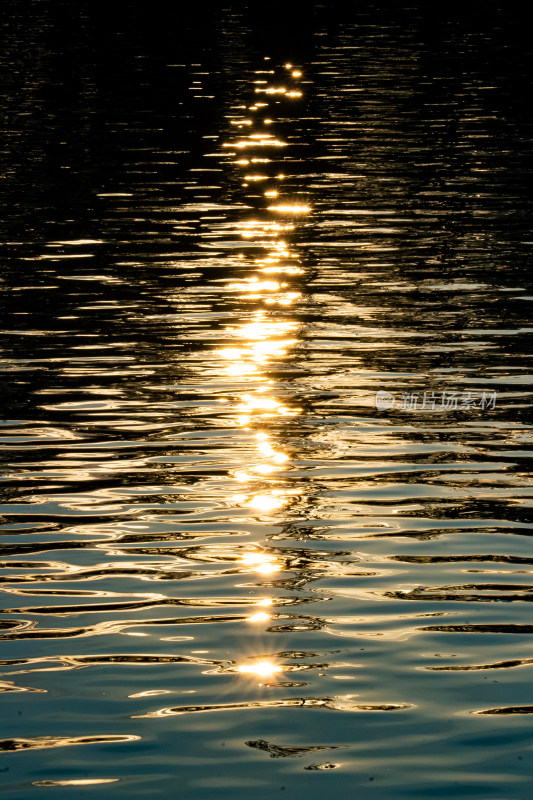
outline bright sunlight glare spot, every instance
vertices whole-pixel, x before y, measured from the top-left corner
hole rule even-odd
[[[250,622],[260,622],[269,620],[272,616],[265,612],[258,612],[248,617],[247,616],[247,621]]]
[[[228,366],[225,371],[228,376],[239,377],[258,375],[258,367],[254,364],[246,364],[242,362],[237,362]]]
[[[311,212],[311,207],[307,205],[291,204],[277,204],[279,205],[269,206],[267,210],[276,211],[282,213],[304,214]]]
[[[278,408],[281,404],[280,402],[275,400],[272,398],[258,397],[254,397],[250,395],[247,395],[243,397],[244,402],[239,408],[243,410],[253,410],[257,409],[262,410],[273,410]]]
[[[292,293],[287,293],[278,296],[274,298],[270,297],[265,299],[265,303],[268,305],[272,305],[276,304],[284,306],[289,306],[302,295],[298,292],[294,292]]]
[[[261,271],[267,274],[272,273],[278,273],[294,275],[301,274],[304,272],[301,268],[297,267],[288,266],[284,267],[280,266],[266,266],[261,269]]]
[[[234,472],[233,477],[239,482],[243,483],[252,480],[252,476],[245,472],[241,470],[236,470],[238,471]]]
[[[262,291],[278,291],[280,288],[280,284],[275,281],[258,281],[258,279],[250,279],[246,282],[228,284],[226,289],[245,292]]]
[[[271,456],[275,454],[275,452],[271,445],[267,442],[266,441],[258,445],[258,449],[263,455],[268,456],[266,457]]]
[[[264,320],[250,323],[245,325],[237,331],[240,338],[254,340],[266,339],[273,336],[282,335],[297,327],[297,323],[289,322],[277,322]]]
[[[241,359],[242,351],[236,348],[226,348],[219,351],[220,354],[223,358],[231,360],[236,359]]]
[[[282,497],[270,495],[256,495],[249,500],[246,504],[250,507],[257,510],[267,512],[277,509],[283,506],[286,502]],[[255,569],[260,572],[266,574],[279,570],[280,566],[270,562],[266,562],[258,566]]]
[[[262,137],[251,140],[251,136],[249,140],[240,140],[234,143],[224,143],[222,146],[226,148],[236,147],[240,149],[248,147],[255,147],[259,146],[266,147],[285,147],[289,143],[278,140]]]
[[[252,468],[256,472],[262,474],[269,474],[276,471],[276,466],[269,464],[260,464]]]
[[[257,552],[253,553],[247,553],[242,558],[242,563],[247,566],[251,566],[254,570],[263,574],[269,574],[278,570],[281,569],[280,565],[275,562],[275,557],[269,554]]]
[[[254,90],[256,93],[275,94],[287,94],[287,89],[283,87],[269,87],[267,88],[257,88]]]
[[[261,661],[254,664],[246,665],[242,665],[238,667],[238,671],[242,673],[247,673],[262,677],[269,677],[274,674],[282,671],[282,667],[271,662],[267,661]]]

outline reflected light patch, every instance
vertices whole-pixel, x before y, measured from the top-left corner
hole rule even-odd
[[[252,220],[254,219],[241,222],[236,226],[237,230],[242,231],[248,231],[260,233],[267,232],[277,232],[294,230],[294,225],[290,224],[283,224],[275,222],[260,220]],[[279,243],[285,244],[283,241]]]
[[[278,322],[267,320],[262,321],[258,321],[246,324],[239,329],[227,329],[237,333],[240,338],[254,340],[266,339],[271,337],[283,335],[296,328],[298,323],[290,321]]]
[[[246,618],[246,621],[254,623],[257,622],[262,622],[267,621],[271,619],[271,615],[265,612],[258,612]]]
[[[268,137],[262,135],[258,138],[244,140],[240,140],[234,143],[224,143],[222,146],[226,148],[231,148],[236,147],[240,149],[251,147],[259,147],[257,146],[266,147],[285,147],[289,143],[276,139],[270,138],[270,134]]]
[[[252,480],[252,476],[249,474],[241,470],[239,470],[233,473],[233,475],[234,479],[241,483],[248,482]]]
[[[100,784],[106,784],[119,781],[119,778],[96,778],[92,779],[81,779],[59,780],[50,780],[34,781],[32,785],[39,786],[88,786]]]
[[[296,415],[301,412],[301,408],[295,408],[291,409],[284,405],[279,401],[270,397],[246,395],[242,397],[243,403],[237,407],[237,411],[248,412],[263,412],[261,416],[270,416],[274,415],[283,416],[287,416]]]
[[[255,376],[259,374],[259,370],[255,364],[247,364],[243,362],[238,362],[227,367],[225,372],[228,376],[233,377],[246,377]]]
[[[294,302],[301,297],[301,293],[297,292],[288,293],[282,294],[276,297],[270,297],[265,299],[265,303],[268,305],[273,305],[275,304],[285,306],[289,306]]]
[[[304,214],[311,212],[311,207],[307,205],[293,204],[280,204],[278,205],[269,206],[267,210],[275,211],[281,213]]]
[[[269,661],[261,661],[254,664],[245,665],[241,665],[236,669],[241,673],[246,673],[262,677],[269,677],[277,673],[282,671],[282,667]]]
[[[242,558],[243,565],[252,567],[254,570],[263,574],[268,574],[281,570],[281,565],[275,562],[275,557],[269,554],[256,552],[257,553],[247,553]]]
[[[263,93],[271,95],[275,94],[279,94],[283,95],[287,93],[287,89],[283,87],[269,87],[265,88],[256,88],[254,91],[257,93]]]
[[[246,397],[247,405],[246,403],[247,408],[254,409],[262,409],[270,410],[277,409],[280,405],[279,401],[277,401],[272,398],[260,397],[256,398],[249,396]]]
[[[282,287],[277,281],[261,281],[257,278],[251,278],[239,283],[228,284],[226,289],[244,292],[265,291],[277,291]]]
[[[304,270],[298,267],[273,265],[274,266],[266,266],[261,269],[261,271],[267,274],[283,274],[294,275],[303,274]]]
[[[270,495],[258,495],[251,498],[246,504],[248,506],[257,510],[268,512],[282,507],[286,502],[282,497]],[[265,563],[255,569],[266,574],[272,572],[277,571],[281,567],[266,561]]]
[[[260,464],[252,468],[256,472],[262,474],[270,474],[274,472],[279,468],[274,465],[270,464]]]
[[[253,360],[259,362],[264,362],[267,357],[286,355],[286,346],[295,343],[292,341],[273,342],[270,341],[266,342],[256,342],[251,349]]]
[[[219,351],[219,354],[224,358],[230,360],[237,359],[241,359],[243,351],[239,349],[235,348],[226,348]]]
[[[257,446],[258,451],[265,457],[272,459],[277,464],[282,464],[289,460],[289,456],[284,453],[277,451],[275,451],[268,441],[266,434],[262,434],[263,438],[259,438],[259,434],[257,437],[259,442]]]
[[[263,440],[258,446],[258,449],[263,455],[268,456],[272,456],[276,453],[272,447],[267,441]]]

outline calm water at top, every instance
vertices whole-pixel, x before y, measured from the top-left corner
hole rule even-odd
[[[217,12],[176,10],[130,2],[98,18],[91,4],[4,1],[0,61],[2,88],[1,278],[3,370],[0,665],[0,796],[15,800],[50,798],[320,798],[325,793],[383,800],[438,798],[520,800],[530,797],[533,754],[533,622],[531,349],[532,147],[530,49],[496,3],[475,15],[433,17],[415,5],[391,15],[370,2],[346,12],[311,4],[262,11],[229,2]]]

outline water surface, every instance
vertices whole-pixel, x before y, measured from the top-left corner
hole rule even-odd
[[[1,589],[2,794],[13,800],[47,797],[214,797],[321,797],[325,791],[376,798],[527,798],[531,773],[532,584],[531,381],[531,116],[527,104],[529,50],[496,3],[479,16],[433,19],[415,7],[386,16],[378,5],[343,13],[316,6],[286,15],[284,25],[231,3],[208,19],[194,11],[146,15],[132,2],[124,16],[100,18],[85,3],[59,14],[47,1],[33,5],[29,17],[10,0],[3,52],[2,326],[3,414],[2,426]]]

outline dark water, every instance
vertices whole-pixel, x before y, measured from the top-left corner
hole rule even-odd
[[[10,798],[258,797],[467,798],[514,800],[530,797],[533,739],[531,392],[532,123],[529,45],[519,23],[496,3],[470,14],[364,5],[347,11],[306,4],[168,10],[163,4],[119,3],[98,16],[91,4],[4,1],[2,29],[2,284],[3,455],[2,552],[0,795]]]

